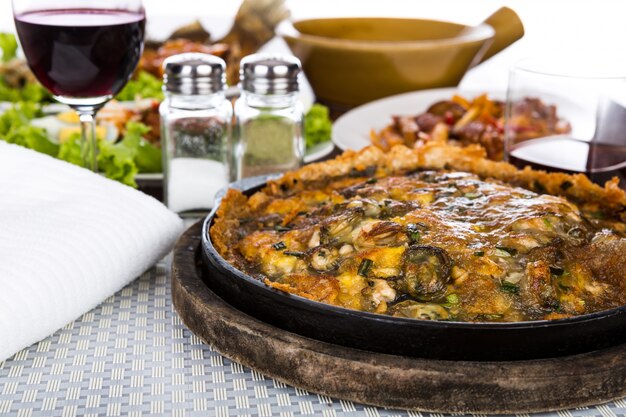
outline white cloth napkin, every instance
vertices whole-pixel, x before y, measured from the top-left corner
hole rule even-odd
[[[183,224],[181,219],[152,197],[83,169],[36,152],[0,141],[0,361],[47,336],[91,309],[153,265],[169,251],[182,230]]]

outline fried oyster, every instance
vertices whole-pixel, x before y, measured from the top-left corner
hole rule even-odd
[[[239,269],[277,289],[325,303],[362,311],[420,319],[464,321],[519,321],[564,318],[609,309],[626,304],[626,197],[614,180],[601,187],[590,182],[584,175],[570,175],[517,169],[507,163],[488,161],[479,147],[461,148],[431,143],[417,150],[398,146],[386,154],[373,146],[357,152],[348,152],[332,161],[310,165],[270,183],[262,190],[249,197],[231,189],[222,202],[209,235],[220,255]]]

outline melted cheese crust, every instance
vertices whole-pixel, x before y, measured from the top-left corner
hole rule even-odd
[[[626,303],[626,262],[623,258],[626,241],[621,235],[624,226],[619,215],[600,220],[591,218],[580,206],[588,207],[588,201],[576,204],[563,197],[543,194],[467,172],[422,169],[386,176],[379,167],[360,166],[357,172],[327,174],[312,178],[295,174],[289,175],[249,198],[232,189],[223,202],[210,235],[218,251],[236,267],[278,289],[322,302],[357,310],[421,319],[465,321],[517,321],[564,318],[620,306]]]

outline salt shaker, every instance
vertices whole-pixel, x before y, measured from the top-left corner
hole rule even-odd
[[[175,212],[204,211],[214,206],[215,193],[230,182],[230,168],[232,105],[225,97],[224,91],[225,79],[225,61],[212,55],[196,53],[185,53],[170,57],[164,61],[164,88],[165,98],[160,107],[164,177],[164,200],[167,206]]]
[[[240,76],[241,80],[241,95],[235,104],[236,131],[235,162],[237,179],[281,172],[298,168],[303,164],[305,145],[303,138],[303,110],[299,98],[298,76],[301,71],[300,61],[292,56],[256,54],[245,57],[241,62]]]

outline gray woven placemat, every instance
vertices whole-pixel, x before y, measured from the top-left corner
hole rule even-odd
[[[338,416],[430,416],[426,413],[376,408],[333,399],[287,386],[222,357],[185,328],[172,306],[169,281],[167,277],[167,262],[164,261],[91,311],[46,339],[20,352],[10,359],[0,363],[0,415],[26,416],[142,416],[146,415],[189,416],[282,416],[317,415],[325,417]],[[626,401],[620,400],[609,404],[558,412],[558,416],[611,416],[626,415]]]

